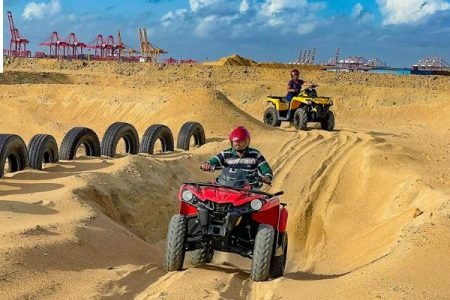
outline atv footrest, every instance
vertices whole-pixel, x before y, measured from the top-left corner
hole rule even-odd
[[[213,235],[225,236],[225,227],[220,225],[209,225],[208,228],[208,234]]]

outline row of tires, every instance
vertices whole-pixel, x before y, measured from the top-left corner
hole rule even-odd
[[[174,151],[174,140],[172,132],[167,126],[160,124],[151,125],[145,132],[140,143],[137,131],[133,125],[123,122],[115,122],[108,127],[101,142],[96,134],[92,129],[85,127],[75,127],[68,131],[64,137],[59,149],[54,137],[48,134],[36,134],[30,141],[27,147],[20,136],[13,134],[0,134],[0,178],[4,175],[5,171],[14,172],[30,167],[41,171],[44,163],[55,163],[60,160],[73,160],[77,155],[77,151],[83,147],[86,156],[101,157],[99,156],[115,157],[119,141],[124,140],[126,154],[133,154],[141,153],[154,154],[155,144],[159,141],[161,145],[161,153]],[[187,150],[192,146],[199,147],[206,142],[205,133],[201,124],[197,122],[187,122],[182,126],[178,135],[177,148]]]

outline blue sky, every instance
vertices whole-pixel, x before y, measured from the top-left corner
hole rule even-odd
[[[341,48],[341,58],[352,56],[362,56],[368,59],[376,57],[391,66],[409,66],[424,57],[440,56],[450,64],[450,0],[341,0],[329,1],[295,0],[132,0],[125,1],[81,0],[74,1],[58,0],[27,1],[23,0],[4,0],[3,24],[5,48],[10,44],[6,10],[12,10],[15,23],[21,34],[30,40],[30,48],[33,52],[47,50],[37,44],[48,39],[52,32],[57,31],[63,39],[73,32],[84,42],[91,43],[99,33],[104,36],[113,35],[120,29],[123,41],[130,47],[139,49],[138,27],[146,27],[151,42],[169,52],[168,56],[180,59],[212,60],[235,53],[260,61],[292,62],[298,58],[299,50],[317,48],[316,62],[324,62],[334,56],[337,48]]]

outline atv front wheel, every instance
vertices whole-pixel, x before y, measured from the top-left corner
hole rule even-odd
[[[273,246],[275,233],[273,227],[270,225],[265,224],[261,224],[258,229],[255,239],[254,247],[253,252],[253,257],[251,267],[251,274],[250,276],[253,281],[266,281],[269,277],[269,272]]]
[[[307,117],[307,113],[304,107],[297,109],[294,114],[294,124],[297,130],[306,130],[307,128],[307,121],[308,123]]]
[[[279,120],[277,112],[275,108],[274,107],[270,107],[265,110],[263,119],[264,123],[270,125],[274,127],[278,127],[281,125],[281,121]]]
[[[214,254],[214,250],[210,248],[202,248],[190,252],[191,258],[191,262],[194,266],[203,265],[201,264],[211,263]]]
[[[271,261],[270,270],[270,277],[275,278],[277,278],[284,275],[287,256],[288,242],[288,236],[286,232],[284,238],[283,250],[283,254],[280,256],[273,256]]]
[[[168,272],[172,271],[181,270],[182,268],[185,255],[185,250],[184,246],[186,234],[186,221],[185,216],[180,214],[176,214],[171,218],[168,229],[166,242],[165,263],[165,268]]]
[[[331,131],[334,129],[335,121],[334,114],[332,111],[328,111],[326,118],[321,121],[321,128],[325,130]]]

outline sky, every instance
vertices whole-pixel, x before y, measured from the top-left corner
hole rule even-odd
[[[127,46],[139,50],[138,28],[146,28],[150,43],[169,52],[166,56],[178,59],[215,60],[221,57],[236,54],[259,61],[292,62],[298,59],[300,50],[316,48],[316,63],[323,63],[334,57],[336,49],[340,47],[340,57],[361,56],[367,59],[377,58],[389,66],[398,67],[410,66],[425,57],[441,57],[450,64],[450,0],[337,0],[331,1],[294,0],[106,0],[48,0],[38,1],[16,0],[3,0],[3,45],[8,48],[10,36],[6,11],[12,11],[15,24],[21,35],[30,41],[29,48],[33,51],[48,51],[48,47],[39,46],[40,42],[48,41],[52,31],[57,31],[61,39],[66,39],[71,32],[75,33],[79,40],[89,44],[93,43],[98,34],[117,36],[117,30],[121,30],[122,40]]]

